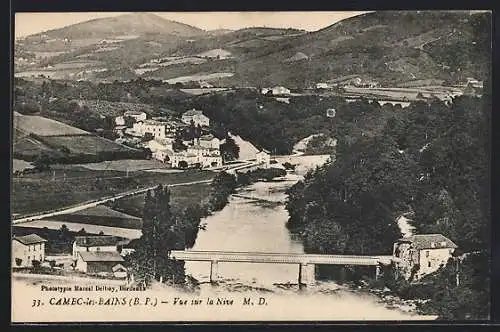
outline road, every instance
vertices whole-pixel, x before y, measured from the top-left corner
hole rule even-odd
[[[157,185],[154,186],[125,192],[104,198],[97,199],[61,208],[56,210],[44,211],[35,214],[13,219],[12,220],[12,224],[26,223],[27,222],[48,218],[59,215],[72,213],[94,207],[101,204],[128,196],[135,196],[146,192],[157,187]],[[212,180],[203,180],[173,184],[167,186],[172,187],[183,186],[197,184],[210,183],[213,181]],[[243,165],[241,164],[223,167],[220,171],[224,170],[233,174],[235,169],[245,168],[249,166],[248,162]]]

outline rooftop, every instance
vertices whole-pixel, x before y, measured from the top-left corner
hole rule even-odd
[[[191,109],[193,110],[189,110],[184,113],[183,116],[190,116],[199,115],[203,115],[203,111],[199,110]]]
[[[117,244],[121,239],[117,237],[113,236],[105,235],[101,235],[103,236],[77,236],[75,237],[75,241],[76,245],[85,247],[102,246],[112,246],[117,245]]]
[[[141,115],[146,113],[141,111],[137,111],[129,110],[131,111],[127,111],[123,114],[126,115]]]
[[[453,242],[449,239],[441,234],[420,234],[418,235],[414,235],[406,238],[402,238],[397,241],[400,242],[408,242],[413,244],[415,248],[419,250],[426,249],[449,248],[457,248],[458,246]]]
[[[205,140],[209,141],[215,139],[213,138],[217,138],[214,135],[210,134],[206,135],[202,136],[201,135],[200,140]]]
[[[83,252],[79,252],[79,254],[84,262],[124,262],[124,260],[122,256],[117,252],[112,252],[98,251],[94,252],[90,251],[89,252],[81,251]]]
[[[16,240],[25,245],[35,244],[45,242],[47,242],[47,240],[43,238],[36,234],[30,234],[24,236],[14,237],[13,240]]]

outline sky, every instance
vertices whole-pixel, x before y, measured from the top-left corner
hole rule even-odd
[[[355,11],[345,12],[334,12],[319,11],[315,12],[207,12],[203,13],[199,12],[172,12],[154,13],[164,18],[191,25],[205,30],[224,29],[230,29],[234,30],[249,27],[256,27],[296,28],[311,31],[315,31],[335,23],[343,19],[361,14],[366,12]],[[15,37],[18,38],[37,33],[59,28],[77,23],[94,19],[121,15],[126,13],[110,12],[98,12],[78,13],[75,12],[71,13],[16,13],[15,18]]]

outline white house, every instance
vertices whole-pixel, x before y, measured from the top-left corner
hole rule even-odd
[[[419,234],[397,240],[394,244],[393,249],[393,255],[397,260],[396,266],[398,273],[406,279],[410,279],[413,274],[413,279],[416,280],[439,269],[441,265],[445,265],[457,247],[451,240],[440,234]]]
[[[12,267],[33,267],[33,261],[37,261],[42,262],[45,260],[45,244],[46,240],[36,234],[30,234],[23,236],[17,236],[12,238],[12,252],[11,259]]]
[[[270,165],[270,152],[266,150],[263,149],[256,153],[256,162],[259,164],[263,164],[268,168]]]
[[[329,87],[330,86],[326,83],[317,83],[316,85],[316,89],[328,89]]]
[[[115,272],[122,269],[116,267],[123,264],[124,260],[123,258],[119,253],[115,251],[104,251],[88,252],[82,251],[84,252],[78,252],[76,263],[75,270],[86,273],[91,274],[99,274],[114,275],[114,271]]]
[[[199,82],[200,88],[213,88],[213,85],[209,83],[204,81],[201,81]]]
[[[125,120],[124,116],[119,116],[115,117],[115,125],[118,126],[125,126],[126,123]]]
[[[275,95],[286,95],[290,94],[290,90],[282,86],[276,86],[272,88],[272,94]]]
[[[78,254],[81,252],[118,252],[118,244],[120,241],[120,239],[114,236],[104,235],[99,235],[95,236],[76,236],[73,245],[72,255],[73,253],[73,259],[78,259]]]
[[[210,134],[211,135],[206,135],[202,136],[198,139],[196,141],[197,144],[203,147],[206,147],[215,149],[219,149],[221,144],[221,140],[214,136]]]
[[[210,122],[210,119],[206,116],[205,116],[201,110],[197,110],[193,109],[186,112],[182,115],[182,122],[189,124],[190,124],[192,120],[196,126],[198,125],[205,126],[209,126]]]
[[[174,152],[172,156],[170,156],[171,166],[171,167],[176,168],[183,168],[182,165],[184,161],[187,166],[187,167],[191,167],[195,165],[198,161],[198,157],[196,154],[185,152],[187,151],[182,151],[180,152]]]
[[[149,120],[145,120],[143,121],[139,121],[133,124],[133,131],[138,133],[143,136],[149,133],[156,139],[163,139],[170,135],[175,133],[176,130],[175,125],[169,123],[165,121]]]
[[[222,166],[222,159],[219,148],[214,148],[198,145],[194,145],[192,146],[188,146],[187,153],[192,155],[196,155],[196,163],[201,165],[200,166],[204,168],[209,167],[217,167]]]
[[[114,266],[113,265],[112,270],[114,277],[123,279],[127,277],[127,270],[122,264],[118,264]]]
[[[127,111],[124,113],[124,117],[129,117],[134,118],[136,122],[139,121],[144,121],[147,119],[147,115],[145,112],[137,111]]]

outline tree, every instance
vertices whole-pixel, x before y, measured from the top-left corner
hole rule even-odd
[[[184,169],[188,167],[188,163],[186,161],[182,160],[183,161],[179,161],[178,166],[180,168]]]
[[[175,249],[185,249],[185,238],[183,230],[177,219],[170,210],[170,192],[167,187],[162,187],[161,185],[152,191],[148,191],[145,198],[143,217],[143,224],[142,235],[136,246],[136,251],[127,258],[130,263],[136,279],[149,284],[153,281],[168,281],[176,283],[184,283],[185,279],[184,270],[184,265],[182,261],[175,261],[168,258],[169,251]]]
[[[223,160],[226,162],[238,159],[240,150],[240,147],[235,143],[234,139],[228,136],[229,137],[226,137],[225,141],[220,147]]]
[[[52,161],[50,156],[45,152],[41,151],[35,158],[32,163],[35,169],[41,171],[49,170],[50,169],[50,165]]]
[[[211,184],[211,190],[209,200],[209,204],[211,211],[218,211],[225,207],[228,202],[228,198],[235,190],[237,185],[236,178],[232,175],[225,172],[221,172],[216,175]]]

